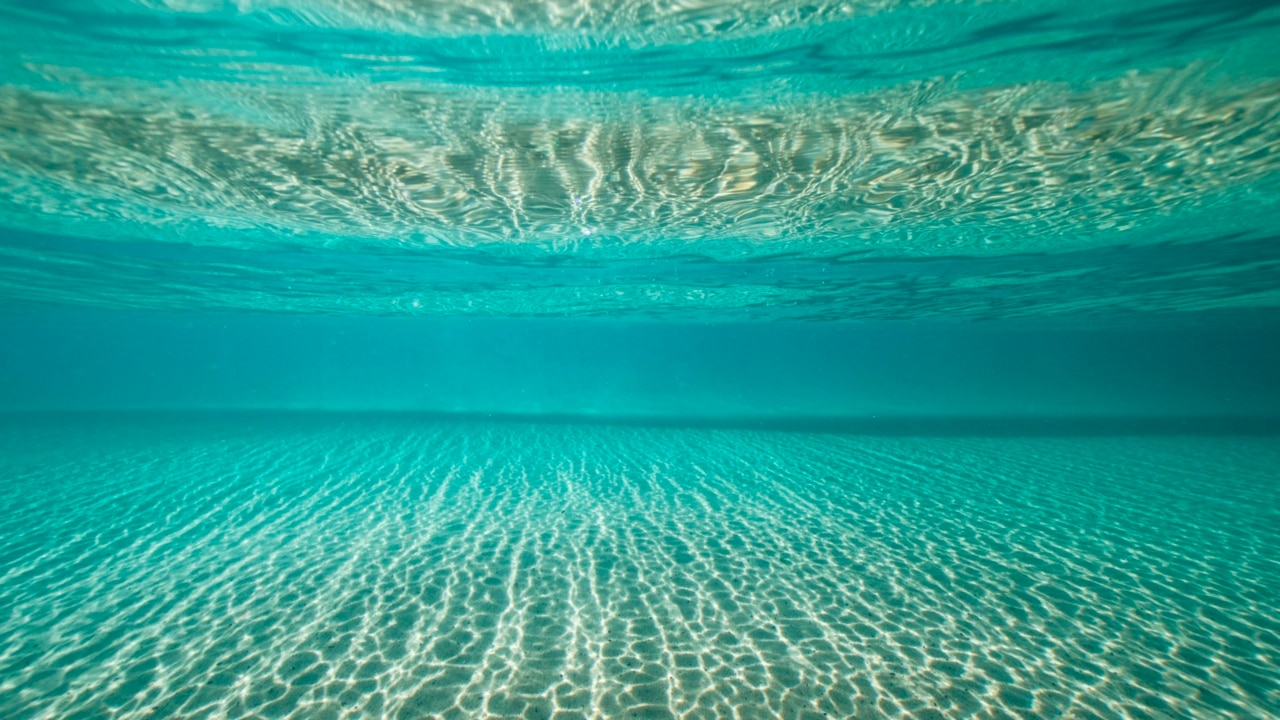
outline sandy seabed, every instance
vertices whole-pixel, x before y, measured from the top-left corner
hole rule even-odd
[[[728,430],[335,419],[321,422],[86,422],[5,425],[0,438],[0,711],[4,718],[917,718],[1275,717],[1280,711],[1280,440],[1263,437],[894,438]]]

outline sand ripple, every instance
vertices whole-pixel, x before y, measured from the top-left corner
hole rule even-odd
[[[245,422],[9,428],[0,436],[6,492],[0,504],[0,715],[10,718],[111,717],[463,718],[742,717],[1267,717],[1280,713],[1280,536],[1279,446],[1269,438],[990,439],[852,437],[732,431],[556,426],[250,420]]]

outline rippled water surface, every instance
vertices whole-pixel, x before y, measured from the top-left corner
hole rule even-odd
[[[1251,0],[0,0],[0,719],[186,718],[619,720],[1277,718],[1280,704],[1280,2]]]
[[[518,2],[99,0],[5,1],[0,11],[0,224],[0,294],[6,301],[385,314],[614,315],[718,319],[818,319],[1064,315],[1167,312],[1277,305],[1277,145],[1280,141],[1279,11],[1271,2],[856,0],[807,4],[771,0]]]

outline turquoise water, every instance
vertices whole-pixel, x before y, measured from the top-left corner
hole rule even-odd
[[[1280,718],[1280,4],[1266,0],[504,0],[0,0],[0,718]]]
[[[97,0],[7,1],[1,4],[0,209],[3,299],[8,303],[390,315],[609,316],[680,321],[954,319],[1170,313],[1229,308],[1276,308],[1279,91],[1275,4],[1261,0],[1203,3],[1162,0],[842,0],[838,2],[613,0],[597,2]]]
[[[761,431],[438,421],[396,417],[169,417],[120,424],[111,419],[37,422],[6,430],[1,599],[5,610],[0,712],[7,717],[1267,717],[1280,708],[1275,649],[1280,641],[1280,488],[1274,480],[1280,449],[1272,437],[874,437]]]

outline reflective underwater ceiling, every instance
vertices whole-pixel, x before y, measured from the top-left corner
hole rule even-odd
[[[1280,718],[1280,0],[0,0],[0,718],[421,719]]]
[[[0,221],[5,225],[3,292],[7,302],[430,315],[623,315],[687,320],[949,318],[1108,314],[1278,306],[1276,220],[1280,193],[1280,12],[1267,0],[1188,2],[1116,0],[866,1],[809,4],[762,0],[535,2],[376,0],[30,0],[1,4]]]

